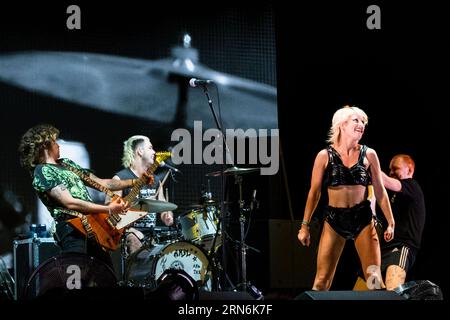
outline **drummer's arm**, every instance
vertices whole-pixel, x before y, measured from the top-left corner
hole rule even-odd
[[[161,219],[167,227],[173,225],[174,220],[174,216],[172,211],[166,211],[161,213]],[[162,191],[162,186],[160,183],[160,189],[158,193],[158,199],[156,200],[166,201],[166,197],[165,199],[164,194]]]
[[[105,204],[107,204],[111,202],[111,197],[107,195],[106,194],[105,200]],[[116,191],[114,191],[115,194],[121,197],[122,197],[122,191],[120,190]],[[122,180],[116,175],[111,179],[120,180]]]

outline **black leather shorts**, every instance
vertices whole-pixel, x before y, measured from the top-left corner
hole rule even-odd
[[[362,231],[364,227],[371,223],[373,216],[369,200],[366,200],[350,208],[337,208],[329,206],[325,206],[324,215],[325,219],[332,228],[337,233],[347,240],[350,239],[355,239],[358,234]]]

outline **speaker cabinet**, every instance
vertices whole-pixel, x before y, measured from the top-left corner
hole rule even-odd
[[[26,285],[29,278],[33,272],[42,263],[48,259],[59,254],[61,250],[53,238],[29,238],[31,239],[18,240],[14,240],[13,245],[14,269],[14,275],[15,285],[14,283],[15,299],[17,300],[22,298],[23,290]]]

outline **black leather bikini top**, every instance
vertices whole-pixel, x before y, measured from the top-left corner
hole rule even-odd
[[[367,146],[363,145],[361,146],[359,158],[357,163],[350,168],[346,167],[343,163],[341,158],[338,152],[330,145],[327,148],[329,159],[326,171],[326,178],[325,185],[328,186],[351,185],[361,185],[366,186],[371,184],[371,177],[369,168],[366,168],[364,164],[364,160],[367,150]]]

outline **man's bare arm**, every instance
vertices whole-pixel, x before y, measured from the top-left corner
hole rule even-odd
[[[73,198],[72,196],[65,186],[61,184],[55,187],[48,192],[49,196],[56,200],[63,206],[68,209],[78,211],[84,213],[109,213],[107,212],[121,213],[127,207],[122,203],[113,202],[108,205],[101,205],[97,204],[87,201],[79,199]]]

